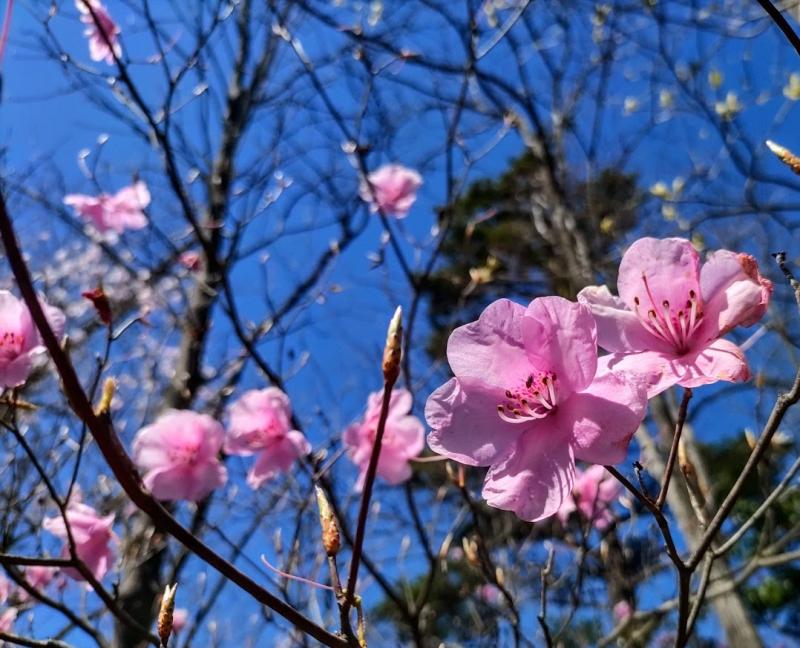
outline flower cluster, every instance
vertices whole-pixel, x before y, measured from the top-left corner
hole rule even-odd
[[[675,384],[691,388],[721,380],[742,381],[750,375],[742,350],[721,337],[738,325],[749,326],[761,319],[768,305],[773,285],[759,274],[757,262],[750,256],[722,250],[712,254],[701,268],[698,252],[687,240],[643,238],[633,244],[622,258],[618,282],[620,297],[614,297],[605,285],[582,290],[577,303],[558,297],[540,297],[526,307],[501,299],[488,306],[478,320],[454,330],[448,342],[447,357],[455,377],[436,390],[428,400],[425,414],[431,429],[427,442],[435,452],[467,465],[489,467],[482,494],[490,505],[516,513],[521,519],[535,521],[559,512],[563,521],[575,509],[600,528],[610,523],[609,505],[617,493],[605,480],[601,468],[591,468],[582,474],[576,470],[575,460],[602,465],[618,463],[625,458],[630,440],[645,415],[647,400]],[[598,358],[598,345],[610,353]]]

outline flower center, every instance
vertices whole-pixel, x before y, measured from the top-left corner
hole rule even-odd
[[[552,372],[537,372],[531,374],[515,389],[509,389],[505,391],[505,400],[497,406],[498,416],[504,421],[511,423],[517,423],[542,418],[556,409],[557,402],[556,375]]]
[[[643,273],[642,280],[646,296],[646,300],[635,295],[634,300],[636,315],[642,324],[651,334],[667,343],[681,353],[687,351],[691,337],[698,328],[702,317],[702,307],[699,297],[693,289],[689,290],[686,301],[678,304],[672,304],[667,300],[657,303],[650,289],[646,275]]]
[[[12,361],[18,357],[21,353],[24,345],[25,339],[23,335],[12,332],[7,332],[0,334],[0,360],[8,362]]]
[[[198,461],[198,448],[197,444],[184,444],[172,447],[169,451],[168,454],[171,461],[177,464],[184,464],[192,467]]]

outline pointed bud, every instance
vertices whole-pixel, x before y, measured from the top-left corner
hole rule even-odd
[[[403,331],[402,324],[402,308],[398,306],[389,325],[383,357],[382,367],[385,382],[392,386],[399,376],[400,362],[402,351],[401,347]]]
[[[766,145],[772,153],[778,157],[783,163],[790,167],[794,173],[800,175],[800,157],[799,157],[786,148],[770,140],[766,140]]]
[[[324,492],[319,486],[315,486],[316,495],[319,512],[319,516],[322,533],[322,542],[326,553],[329,557],[333,557],[339,552],[341,545],[340,534],[334,513]]]
[[[158,618],[157,627],[162,646],[166,648],[173,628],[173,618],[177,583],[175,584],[166,586],[161,602]]]
[[[100,401],[96,407],[94,412],[96,416],[106,415],[109,412],[116,389],[116,382],[114,378],[107,378],[104,383]]]

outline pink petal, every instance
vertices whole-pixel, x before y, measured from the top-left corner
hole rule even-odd
[[[580,391],[590,383],[596,372],[597,356],[596,325],[590,309],[586,306],[558,297],[542,297],[532,301],[525,312],[522,325],[526,354],[533,366],[540,370],[555,372],[559,400],[566,397],[573,391]]]
[[[689,297],[690,291],[694,291],[698,298],[701,294],[699,282],[699,255],[688,240],[677,238],[658,239],[652,238],[642,238],[631,245],[624,255],[619,268],[618,289],[620,296],[629,309],[635,310],[637,298],[640,304],[639,308],[646,311],[652,309],[662,313],[664,301],[668,302],[675,309],[682,308]]]
[[[572,447],[566,434],[552,427],[546,420],[533,422],[525,434],[521,436],[502,462],[491,467],[484,482],[483,495],[489,505],[505,510],[513,511],[519,518],[533,522],[556,513],[570,495],[574,481],[575,469]]]
[[[257,489],[266,481],[289,469],[297,458],[301,456],[298,448],[292,440],[287,437],[272,444],[259,454],[247,477],[247,481],[251,488]],[[310,449],[306,441],[300,448],[301,451]]]
[[[646,350],[670,351],[671,349],[666,343],[653,335],[644,328],[635,313],[629,309],[621,299],[612,295],[606,286],[591,286],[583,289],[577,296],[578,302],[587,305],[591,310],[596,322],[598,345],[609,352],[636,352]]]
[[[724,339],[718,339],[699,351],[681,358],[684,365],[684,376],[678,384],[688,388],[697,387],[719,381],[740,382],[748,380],[750,376],[749,367],[742,351],[738,346]]]
[[[454,374],[460,378],[472,378],[479,379],[485,383],[504,390],[514,386],[530,372],[531,366],[524,347],[522,325],[526,309],[520,305],[505,299],[500,299],[489,305],[481,314],[478,320],[457,328],[448,339],[447,354],[449,363]]]
[[[656,351],[643,351],[638,353],[628,354],[611,354],[598,359],[598,373],[610,370],[616,373],[624,374],[627,380],[641,385],[645,388],[648,400],[679,383],[685,372],[681,362],[677,360],[674,353],[664,353]]]
[[[408,460],[408,456],[404,453],[396,451],[390,448],[382,448],[380,456],[378,461],[377,474],[390,485],[397,485],[409,479],[412,474],[412,470]]]
[[[23,385],[26,381],[32,369],[33,364],[31,353],[24,353],[8,363],[0,360],[0,385],[7,388],[13,388]]]
[[[766,312],[773,288],[772,283],[759,274],[758,265],[753,257],[724,250],[719,250],[710,255],[701,270],[700,281],[704,303],[702,332],[698,334],[701,342],[721,336],[736,326],[751,326],[760,320]]]
[[[647,402],[644,388],[614,373],[605,372],[598,375],[585,391],[573,394],[557,412],[558,426],[573,431],[574,450],[576,458],[596,464],[615,464],[624,460],[630,440],[645,416]]]
[[[488,388],[478,380],[466,378],[453,378],[435,391],[426,402],[425,415],[428,424],[432,429],[427,438],[428,445],[434,452],[468,465],[491,465],[507,454],[520,435],[525,433],[527,426],[523,424],[511,424],[500,419],[497,413],[497,405],[502,401],[502,393]]]

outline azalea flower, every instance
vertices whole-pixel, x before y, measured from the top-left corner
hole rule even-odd
[[[43,591],[58,572],[58,568],[54,567],[38,565],[33,565],[25,568],[24,573],[25,581],[33,588],[38,591]],[[30,596],[26,590],[20,588],[16,594],[20,602],[25,602],[29,600]]]
[[[100,516],[96,510],[82,502],[71,502],[66,511],[66,517],[75,545],[77,558],[81,560],[92,573],[97,580],[102,580],[114,559],[114,555],[109,544],[117,539],[113,531],[114,515]],[[64,540],[62,556],[70,557],[67,527],[63,517],[60,515],[56,517],[44,519],[42,525],[45,530]],[[79,572],[71,567],[63,570],[66,575],[76,580],[84,580]]]
[[[172,631],[175,635],[184,629],[188,621],[188,610],[185,608],[175,608],[173,614],[173,620]]]
[[[83,194],[70,194],[64,197],[63,203],[72,207],[76,214],[91,222],[99,232],[113,231],[120,234],[126,230],[138,230],[147,226],[148,220],[143,210],[149,205],[151,198],[147,185],[142,181],[138,181],[133,184],[120,190],[114,195],[103,193],[96,196],[91,196]]]
[[[121,32],[120,28],[112,18],[103,4],[97,0],[75,0],[76,6],[80,13],[80,20],[86,27],[83,34],[88,38],[90,55],[93,61],[104,61],[110,65],[114,63],[114,56],[121,57],[121,48],[118,41],[118,36]]]
[[[373,213],[380,211],[385,214],[392,214],[398,218],[405,218],[408,212],[415,201],[417,191],[423,183],[422,177],[415,171],[398,164],[388,164],[381,167],[367,176],[367,182],[362,182],[359,192],[362,199],[370,204],[370,208]]]
[[[611,353],[601,360],[604,365],[643,378],[647,384],[648,396],[652,397],[676,384],[690,388],[723,380],[733,382],[749,379],[749,368],[740,347],[721,338],[736,326],[750,326],[759,321],[766,312],[773,287],[771,282],[760,275],[757,262],[752,256],[723,250],[712,253],[701,267],[698,253],[689,241],[677,238],[662,239],[643,238],[632,244],[623,257],[618,276],[619,297],[614,297],[605,286],[584,288],[577,299],[591,308],[597,323],[599,345]]]
[[[11,586],[9,581],[4,574],[0,573],[0,604],[4,604],[7,600],[11,590]]]
[[[455,376],[431,395],[424,411],[431,429],[427,442],[434,451],[464,464],[490,467],[483,486],[483,496],[489,505],[513,512],[523,520],[535,521],[555,514],[570,496],[575,478],[575,459],[598,464],[616,464],[625,458],[630,439],[644,416],[647,401],[642,387],[622,374],[597,369],[596,327],[589,308],[559,297],[544,297],[533,300],[527,308],[503,298],[489,305],[477,321],[455,329],[448,341],[447,356]]]
[[[229,409],[229,428],[224,447],[226,453],[241,456],[259,455],[247,475],[248,484],[254,489],[258,488],[267,480],[289,469],[295,460],[310,453],[311,446],[302,432],[292,429],[291,420],[291,406],[288,396],[278,388],[272,387],[261,390],[252,390],[245,393]]]
[[[602,465],[594,465],[584,471],[577,470],[571,498],[567,498],[564,504],[559,510],[557,514],[562,524],[566,524],[571,513],[578,511],[586,519],[591,520],[594,527],[601,531],[609,526],[614,518],[609,506],[617,499],[620,493],[621,486],[605,469]]]
[[[409,415],[413,401],[411,393],[404,389],[396,389],[391,392],[389,407],[377,468],[377,475],[393,486],[410,479],[412,472],[409,460],[418,456],[424,448],[424,426],[417,417]],[[356,484],[356,490],[362,490],[376,436],[383,396],[382,390],[369,394],[365,415],[362,420],[348,427],[343,434],[343,441],[349,457],[360,469],[360,474]]]
[[[220,461],[218,456],[224,440],[224,429],[218,422],[208,415],[185,410],[168,410],[157,418],[155,422],[140,429],[133,440],[134,461],[142,472],[144,484],[157,499],[172,501],[181,500],[200,501],[216,488],[225,484],[227,480],[227,471]]]
[[[7,633],[12,632],[14,622],[16,621],[18,614],[18,610],[14,608],[7,608],[0,616],[0,632]]]
[[[620,600],[613,606],[612,614],[615,622],[620,623],[628,619],[633,613],[633,609],[630,603],[625,600]]]
[[[7,291],[0,290],[0,385],[7,388],[17,387],[25,383],[33,367],[34,358],[46,351],[45,347],[26,304]],[[65,316],[59,309],[40,302],[51,328],[58,339],[63,337],[65,326]]]

